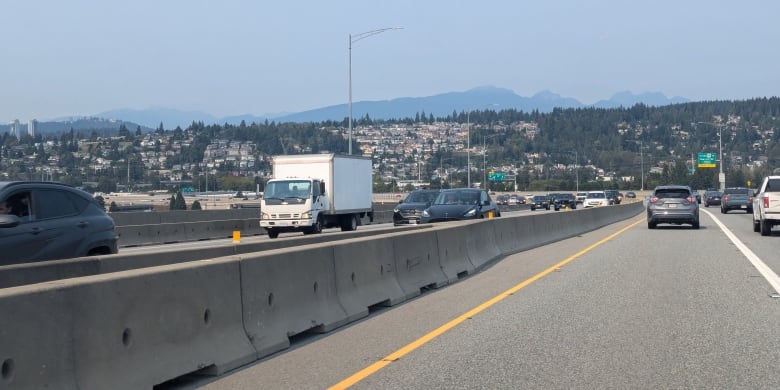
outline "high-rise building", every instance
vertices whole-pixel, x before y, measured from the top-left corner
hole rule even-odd
[[[17,137],[21,136],[20,135],[20,121],[16,118],[14,121],[10,123],[10,127],[9,131],[10,135]]]
[[[30,137],[34,137],[37,131],[37,129],[38,121],[35,119],[33,119],[29,121],[28,120],[27,133]]]

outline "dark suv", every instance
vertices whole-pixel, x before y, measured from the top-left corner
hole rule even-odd
[[[548,196],[546,195],[536,195],[531,198],[531,210],[534,211],[538,208],[545,208],[546,210],[550,210],[550,200]]]
[[[50,182],[0,182],[0,202],[10,210],[7,214],[0,214],[0,256],[0,265],[78,257],[92,255],[117,253],[118,238],[113,220],[95,200],[90,194],[67,185]]]
[[[730,188],[725,188],[722,195],[721,202],[721,213],[727,213],[731,210],[744,210],[749,214],[753,214],[753,194],[752,190],[745,187],[732,187]]]
[[[609,201],[610,205],[613,205],[620,204],[622,200],[622,196],[620,196],[620,194],[618,190],[604,190],[606,196]]]
[[[414,190],[393,209],[393,221],[394,225],[413,224],[419,224],[422,213],[422,211],[430,206],[439,194],[440,190]]]
[[[576,209],[576,199],[574,195],[569,193],[559,193],[554,195],[553,202],[553,206],[555,211],[559,211],[561,209]]]
[[[648,201],[647,210],[647,223],[649,229],[654,229],[660,223],[679,224],[691,224],[693,229],[699,229],[700,225],[699,218],[699,208],[697,200],[690,187],[678,185],[669,185],[665,186],[659,186],[654,189],[653,193]]]

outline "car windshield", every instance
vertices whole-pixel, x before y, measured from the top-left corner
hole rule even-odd
[[[437,194],[436,192],[424,191],[416,191],[409,194],[404,202],[411,203],[427,203],[431,202],[436,198]]]
[[[605,193],[597,192],[595,193],[590,193],[586,196],[589,198],[600,198],[602,199],[606,197]]]
[[[467,205],[478,204],[479,200],[479,192],[475,191],[446,191],[440,193],[433,204],[438,205]]]

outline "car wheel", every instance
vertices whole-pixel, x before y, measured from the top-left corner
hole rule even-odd
[[[722,214],[726,214],[727,212],[727,210],[722,207],[721,208],[721,212]]]
[[[753,209],[752,208],[748,208],[746,211],[746,213],[751,214],[753,213]]]
[[[648,229],[655,229],[656,227],[656,223],[655,223],[648,221]]]
[[[700,224],[699,221],[696,221],[692,223],[692,228],[694,229],[698,229],[700,228]]]
[[[753,231],[756,232],[760,232],[760,221],[753,218]]]

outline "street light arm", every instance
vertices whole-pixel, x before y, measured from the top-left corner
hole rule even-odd
[[[389,30],[398,30],[403,28],[397,27],[389,27],[369,31],[353,35],[349,33],[348,53],[349,69],[348,67],[349,79],[349,94],[348,123],[348,131],[349,135],[348,144],[348,154],[352,155],[352,102],[352,55],[351,57],[352,44],[358,41],[371,36],[376,35]]]
[[[365,32],[354,35],[350,34],[350,44],[357,42],[361,40],[381,33],[386,31],[393,30],[397,30],[404,29],[401,27],[390,27],[386,28],[383,28]]]

